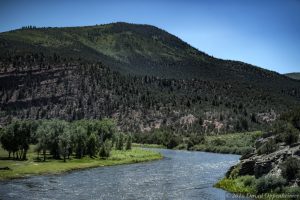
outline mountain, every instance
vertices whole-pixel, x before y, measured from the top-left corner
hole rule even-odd
[[[280,74],[240,62],[217,59],[197,50],[173,35],[153,26],[122,23],[80,27],[58,28],[42,28],[26,27],[0,34],[0,122],[6,123],[15,118],[31,118],[35,119],[56,118],[71,120],[76,120],[84,118],[95,118],[112,117],[116,119],[121,130],[128,131],[147,131],[157,128],[167,127],[177,131],[225,132],[247,130],[261,128],[268,122],[275,120],[280,113],[299,105],[300,95],[300,83]]]
[[[72,57],[76,58],[80,57],[89,60],[99,60],[114,69],[122,72],[140,75],[150,75],[168,78],[198,78],[204,80],[222,80],[235,79],[239,81],[258,82],[266,83],[265,79],[273,79],[274,84],[281,81],[290,82],[284,77],[277,73],[266,70],[240,62],[223,60],[214,58],[192,47],[175,36],[170,34],[165,31],[150,25],[140,25],[124,23],[115,23],[111,24],[82,27],[56,28],[25,28],[8,32],[1,33],[0,38],[1,48],[5,53],[6,49],[15,50],[20,53],[27,52],[41,52],[52,55],[54,52],[63,57]]]
[[[284,75],[286,76],[293,79],[300,80],[300,73],[295,73],[297,72],[293,73],[288,73]]]

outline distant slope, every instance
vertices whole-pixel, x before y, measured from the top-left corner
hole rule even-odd
[[[300,72],[296,73],[288,73],[284,75],[286,76],[293,79],[300,80]]]

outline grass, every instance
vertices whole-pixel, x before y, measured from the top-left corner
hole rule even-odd
[[[3,160],[0,160],[0,167],[9,167],[11,170],[0,170],[0,180],[19,178],[26,177],[33,175],[50,174],[57,174],[67,172],[72,170],[76,170],[96,167],[135,163],[155,160],[163,158],[161,154],[157,152],[142,149],[138,148],[134,148],[128,151],[124,151],[112,150],[111,155],[108,159],[92,158],[87,156],[81,159],[76,159],[72,157],[71,159],[64,163],[63,160],[57,160],[49,159],[44,162],[40,161],[36,161],[36,154],[31,151],[28,155],[28,160],[26,161],[7,160],[3,159],[3,156],[7,157],[7,153],[0,149],[0,156]]]
[[[278,188],[269,191],[261,194],[257,194],[257,188],[258,179],[254,179],[256,177],[247,175],[248,176],[240,176],[236,178],[225,178],[221,179],[218,183],[215,184],[215,187],[223,189],[232,193],[237,194],[238,197],[244,196],[249,197],[252,199],[273,200],[279,200],[283,199],[290,200],[299,199],[300,195],[300,191],[299,187],[290,187],[292,186],[283,187],[282,190],[278,190]]]
[[[215,187],[220,188],[233,193],[246,194],[255,194],[255,189],[251,186],[253,185],[247,185],[245,184],[247,180],[252,180],[256,179],[252,176],[242,176],[244,177],[239,177],[235,179],[225,178],[221,179],[216,185],[215,183]]]
[[[249,152],[253,151],[254,147],[255,141],[258,138],[262,135],[262,131],[255,131],[253,132],[237,133],[220,135],[208,136],[205,137],[205,142],[202,144],[195,145],[192,149],[193,150],[199,151],[203,151],[219,153],[229,153],[242,155]]]
[[[144,144],[136,143],[132,143],[132,146],[135,147],[151,148],[167,148],[163,145],[153,144]]]

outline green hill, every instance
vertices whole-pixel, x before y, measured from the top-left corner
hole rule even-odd
[[[110,67],[123,73],[128,73],[140,75],[150,75],[168,78],[200,78],[203,80],[224,80],[233,79],[239,81],[243,81],[267,84],[266,79],[272,79],[271,87],[275,84],[282,85],[282,82],[291,82],[277,73],[262,69],[242,62],[228,61],[214,58],[192,47],[175,36],[170,34],[165,31],[150,25],[140,25],[124,23],[113,23],[113,24],[82,27],[56,28],[25,28],[0,34],[0,40],[1,50],[5,52],[7,48],[18,53],[29,52],[42,52],[45,54],[51,54],[56,53],[63,57],[83,58],[89,60],[99,60]]]
[[[300,80],[300,73],[288,73],[284,75],[286,76],[293,79]]]

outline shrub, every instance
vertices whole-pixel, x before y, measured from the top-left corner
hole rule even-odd
[[[293,144],[297,142],[298,142],[299,136],[299,130],[296,129],[292,124],[288,123],[283,124],[281,123],[277,123],[276,128],[275,126],[274,132],[277,133],[276,141],[279,142],[284,142],[289,145]]]
[[[281,191],[283,187],[286,183],[286,181],[285,179],[281,177],[271,176],[264,176],[260,178],[256,181],[255,187],[257,194],[260,194],[264,193],[269,192],[276,189],[277,190],[279,189]]]
[[[196,134],[192,134],[189,139],[193,145],[193,146],[199,144],[203,144],[205,142],[205,138],[204,135]]]
[[[284,194],[289,195],[289,198],[293,200],[299,199],[300,197],[300,188],[298,187],[286,187],[283,189],[284,193]]]
[[[243,177],[243,182],[245,186],[249,187],[254,185],[256,180],[254,176],[247,176],[249,175]]]
[[[187,148],[189,147],[185,144],[178,144],[180,145],[176,146],[176,149],[181,150],[188,149],[186,150],[191,150],[191,148]]]
[[[241,155],[246,155],[254,152],[254,148],[252,147],[243,147],[239,148],[238,152],[235,152]]]
[[[211,143],[216,146],[222,146],[226,144],[226,141],[220,138],[217,138],[213,140],[212,139]]]
[[[276,145],[275,139],[271,138],[269,140],[262,145],[257,149],[257,152],[259,155],[272,153],[273,152],[277,150],[278,148],[277,143]]]
[[[188,139],[187,144],[186,146],[188,147],[186,147],[188,151],[189,150],[194,146],[194,143],[190,140],[192,139]]]
[[[281,165],[282,173],[283,177],[284,177],[288,180],[292,180],[298,177],[299,177],[300,167],[300,162],[297,158],[291,157],[290,157]]]
[[[171,149],[179,145],[180,143],[181,138],[177,136],[174,135],[167,141],[166,146],[168,149]]]
[[[238,166],[235,166],[232,170],[229,175],[229,178],[234,179],[238,177],[239,176],[239,172],[241,168],[241,165],[236,165]]]
[[[284,138],[284,142],[289,145],[293,144],[297,142],[298,142],[299,136],[299,130],[298,132],[295,128],[295,131],[289,132],[285,134]]]

